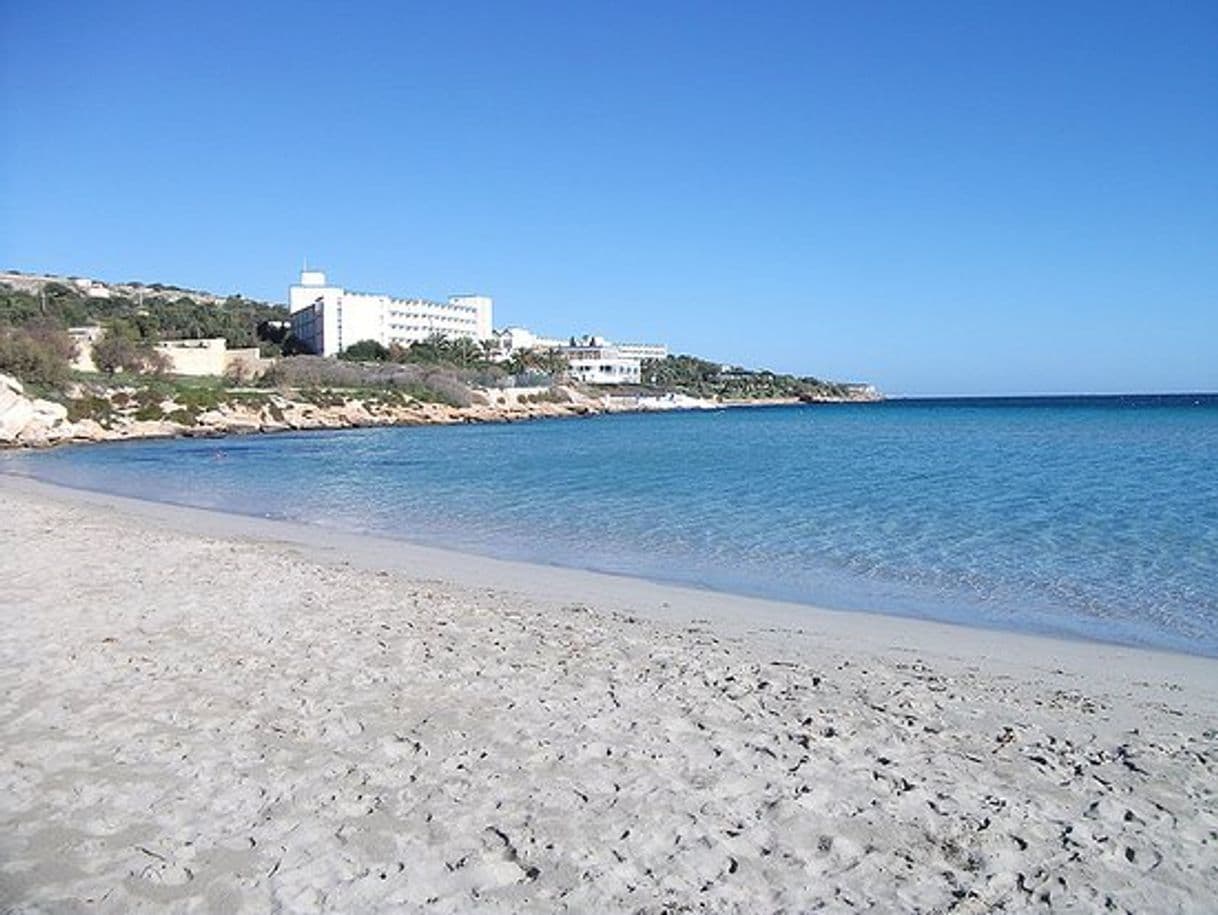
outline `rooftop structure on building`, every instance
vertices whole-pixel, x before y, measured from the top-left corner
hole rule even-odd
[[[563,339],[538,335],[523,327],[511,326],[495,332],[497,359],[506,360],[518,353],[529,351],[548,351],[557,350],[567,345],[567,341]]]
[[[621,355],[633,358],[637,358],[642,361],[651,360],[663,360],[670,354],[666,344],[642,343],[617,343],[617,349]]]
[[[646,343],[632,343],[612,342],[600,335],[585,335],[569,339],[568,347],[613,347],[619,355],[625,358],[632,358],[640,360],[662,360],[668,356],[668,348],[666,344]]]
[[[373,340],[387,347],[393,345],[408,346],[437,335],[451,339],[469,338],[478,341],[491,339],[493,299],[479,294],[453,295],[445,303],[419,298],[404,299],[387,295],[355,292],[330,284],[323,271],[304,269],[298,282],[289,288],[289,308],[293,335],[318,355],[332,356],[361,341]]]

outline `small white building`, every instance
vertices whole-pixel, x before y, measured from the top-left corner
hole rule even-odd
[[[572,380],[592,384],[638,384],[641,379],[641,366],[639,358],[622,355],[617,347],[598,338],[586,338],[586,342],[564,347],[560,352],[567,358],[569,366],[568,375]]]
[[[494,335],[497,347],[497,358],[501,360],[507,360],[517,353],[529,351],[548,351],[562,349],[568,344],[563,339],[540,336],[523,327],[513,326],[496,331]]]
[[[74,278],[72,281],[75,286],[91,298],[107,299],[111,298],[111,293],[108,287],[101,282],[86,278]]]
[[[329,284],[323,271],[303,270],[298,283],[291,286],[289,292],[292,333],[318,355],[331,356],[362,340],[373,340],[387,347],[394,344],[406,346],[437,334],[450,339],[468,338],[478,341],[491,339],[493,299],[482,295],[453,295],[445,303],[421,299],[401,299],[386,295],[354,292]]]
[[[525,351],[554,351],[566,357],[569,365],[568,376],[575,381],[596,384],[638,384],[641,379],[641,361],[654,359],[659,360],[668,357],[667,345],[640,343],[615,344],[600,336],[592,335],[564,339],[540,336],[523,327],[513,326],[495,332],[497,350],[495,358],[499,361],[506,361],[517,353]]]

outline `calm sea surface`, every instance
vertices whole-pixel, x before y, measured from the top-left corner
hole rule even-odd
[[[1159,397],[898,401],[883,404],[765,408],[476,426],[411,428],[93,446],[0,457],[0,469],[79,487],[221,510],[293,519],[495,555],[568,565],[847,609],[874,610],[979,625],[1079,636],[1218,656],[1218,395]]]

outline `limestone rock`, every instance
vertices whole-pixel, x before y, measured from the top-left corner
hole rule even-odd
[[[111,433],[93,419],[83,419],[74,423],[68,424],[63,427],[64,436],[65,440],[92,442],[98,442],[103,441],[111,437]]]
[[[9,443],[15,442],[34,415],[34,410],[32,402],[20,394],[6,388],[0,388],[0,442]]]
[[[76,384],[74,398],[92,397],[109,401],[111,408],[106,427],[91,419],[68,422],[68,410],[61,404],[29,397],[18,380],[0,374],[0,445],[44,447],[70,441],[85,442],[175,436],[203,437],[292,430],[337,429],[372,426],[504,422],[549,417],[569,417],[615,411],[620,408],[571,388],[551,388],[544,398],[539,390],[473,390],[470,404],[463,407],[408,398],[387,402],[375,396],[365,400],[357,395],[335,397],[321,404],[279,392],[262,402],[226,401],[184,423],[166,419],[146,421],[136,420],[132,401],[140,393],[138,388],[110,388],[101,390]],[[167,415],[179,410],[179,403],[167,398],[160,402],[161,412]]]
[[[34,399],[27,396],[21,383],[10,376],[0,374],[0,443],[39,446],[51,443],[57,438],[56,429],[64,425],[67,419],[67,409],[61,404],[42,399]]]
[[[48,427],[61,423],[66,422],[68,413],[67,408],[63,405],[55,402],[42,399],[32,400],[33,420]]]

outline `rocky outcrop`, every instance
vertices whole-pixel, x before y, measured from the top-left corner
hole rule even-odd
[[[140,405],[139,391],[119,388],[78,394],[73,404],[90,404],[95,415],[73,420],[64,404],[28,397],[19,381],[0,374],[0,447],[43,447],[72,442],[93,442],[185,436],[212,436],[379,426],[500,422],[538,418],[588,415],[606,410],[603,404],[563,389],[526,396],[500,397],[494,392],[477,392],[468,407],[425,402],[403,397],[360,397],[331,394],[323,401],[279,392],[239,392],[205,410],[196,410],[169,397],[157,403]]]
[[[48,443],[55,430],[66,423],[68,412],[62,404],[42,399],[27,397],[23,384],[11,377],[0,373],[0,445],[26,445],[35,446]]]
[[[18,380],[0,374],[0,447],[44,447],[73,442],[95,442],[147,438],[215,436],[293,431],[388,426],[496,422],[653,410],[696,409],[780,402],[756,400],[737,404],[673,395],[657,397],[589,395],[571,387],[472,391],[468,407],[420,401],[389,391],[381,395],[356,396],[333,392],[249,390],[220,392],[206,409],[136,388],[96,388],[71,391],[72,410],[57,402],[29,397]]]

